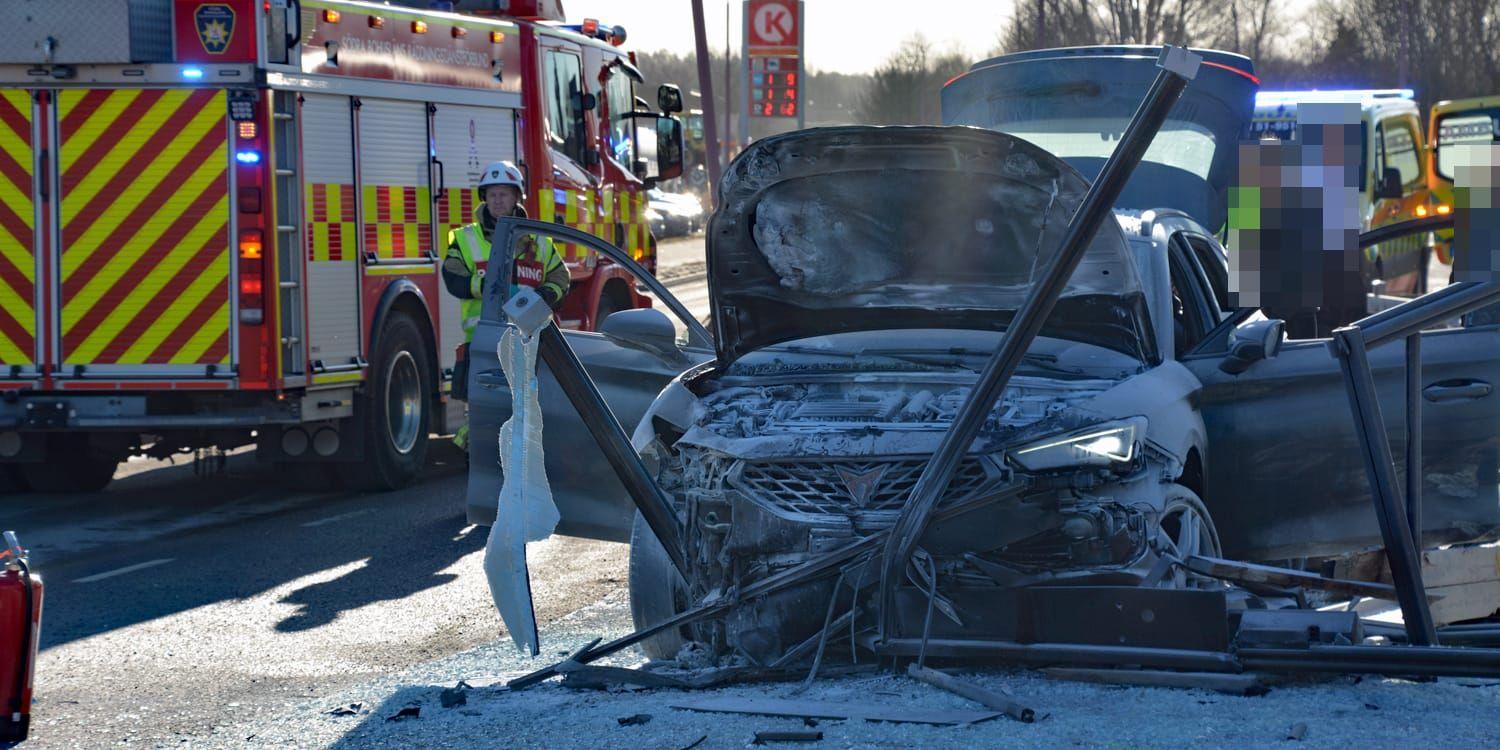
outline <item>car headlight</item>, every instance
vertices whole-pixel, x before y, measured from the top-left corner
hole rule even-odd
[[[1137,438],[1145,432],[1145,418],[1135,418],[1116,422],[1105,423],[1039,440],[1010,450],[1008,454],[1011,460],[1025,471],[1035,472],[1081,467],[1110,467],[1131,463],[1135,458],[1138,444]]]

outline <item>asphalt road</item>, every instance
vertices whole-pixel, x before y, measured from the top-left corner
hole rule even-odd
[[[435,439],[425,476],[411,487],[391,493],[303,492],[288,487],[247,449],[232,454],[220,471],[195,466],[190,458],[171,462],[135,459],[122,465],[109,489],[78,495],[10,494],[0,506],[0,529],[16,529],[46,583],[44,619],[31,738],[23,748],[99,747],[114,744],[173,748],[208,737],[216,729],[275,714],[299,701],[508,637],[495,610],[481,568],[486,529],[467,526],[464,514],[464,459],[446,439]],[[555,537],[529,548],[538,621],[544,627],[625,588],[625,545]],[[671,283],[697,316],[707,315],[707,287],[698,272]],[[702,239],[664,242],[663,265],[701,262]]]

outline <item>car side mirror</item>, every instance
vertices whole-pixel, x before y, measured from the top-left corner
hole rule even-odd
[[[1385,167],[1377,184],[1375,195],[1375,199],[1400,199],[1403,195],[1403,187],[1401,175],[1398,169],[1391,167]]]
[[[597,105],[597,100],[593,93],[579,92],[574,91],[572,95],[572,102],[574,110],[581,116],[583,112],[593,111]]]
[[[1285,337],[1285,324],[1283,320],[1257,317],[1239,324],[1230,332],[1228,352],[1219,365],[1221,371],[1236,375],[1243,372],[1256,362],[1277,357]]]
[[[683,111],[682,95],[678,86],[671,84],[660,84],[657,94],[658,107],[663,113],[670,114]]]
[[[618,310],[597,324],[597,330],[604,335],[642,346],[659,354],[675,355],[679,352],[676,344],[677,332],[670,319],[659,310],[652,308]]]

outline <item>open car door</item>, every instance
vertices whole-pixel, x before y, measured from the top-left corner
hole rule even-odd
[[[512,218],[502,220],[495,234],[502,237],[509,223],[518,242],[548,240],[607,257],[631,274],[633,282],[667,308],[666,314],[654,308],[623,310],[607,317],[596,332],[567,330],[562,333],[628,434],[662,389],[675,377],[691,367],[715,358],[709,333],[666,288],[625,252],[591,235],[547,222]],[[635,508],[623,485],[545,364],[538,360],[546,473],[561,516],[557,534],[628,542]],[[502,477],[499,459],[498,430],[511,415],[511,394],[499,364],[498,345],[506,324],[501,307],[505,294],[492,293],[491,284],[503,274],[486,276],[482,316],[469,349],[469,468],[466,511],[471,524],[493,524]],[[501,268],[509,252],[492,252],[489,268]]]
[[[1342,370],[1327,338],[1287,341],[1276,357],[1256,362],[1238,376],[1203,371],[1227,350],[1227,331],[1249,311],[1241,310],[1195,352],[1200,379],[1221,384],[1201,405],[1209,444],[1205,500],[1220,533],[1225,555],[1234,559],[1271,560],[1334,555],[1383,545]],[[1500,392],[1500,327],[1477,315],[1466,318],[1463,326],[1424,331],[1421,336],[1422,436],[1422,548],[1495,537],[1500,531]],[[1389,442],[1403,483],[1406,441],[1404,346],[1398,341],[1368,351]],[[1430,231],[1422,222],[1411,222],[1414,233]]]

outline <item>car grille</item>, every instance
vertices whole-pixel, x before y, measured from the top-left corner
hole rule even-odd
[[[742,462],[729,474],[729,485],[784,515],[803,516],[891,516],[900,510],[928,462],[926,458],[877,461],[794,461]],[[990,482],[992,475],[985,459],[975,456],[963,460],[940,502],[946,502],[970,496]]]

